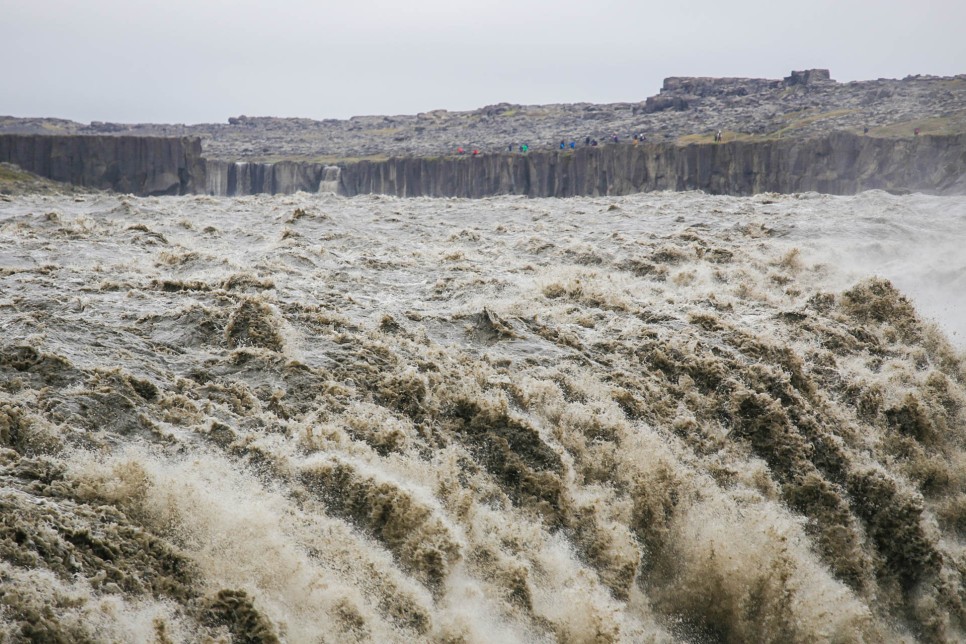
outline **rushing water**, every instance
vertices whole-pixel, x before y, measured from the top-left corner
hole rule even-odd
[[[849,197],[760,195],[751,199],[662,193],[621,198],[444,200],[308,195],[239,198],[19,197],[0,202],[0,641],[474,642],[961,641],[966,633],[966,360],[966,199],[872,193]]]

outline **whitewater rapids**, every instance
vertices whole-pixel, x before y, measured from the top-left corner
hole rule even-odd
[[[0,641],[127,642],[955,642],[966,636],[966,199],[871,192],[855,196],[769,195],[741,198],[670,192],[617,198],[444,200],[322,195],[148,198],[107,195],[0,197]]]

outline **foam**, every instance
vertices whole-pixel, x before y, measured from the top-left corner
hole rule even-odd
[[[0,205],[0,434],[0,577],[14,592],[0,597],[0,633],[13,638],[35,626],[94,641],[181,641],[255,638],[264,641],[656,641],[956,641],[963,638],[966,513],[966,363],[949,319],[922,317],[930,280],[942,294],[958,285],[951,239],[964,238],[964,200],[911,195],[713,197],[697,193],[658,193],[611,199],[345,199],[321,194],[231,199],[102,197],[81,201],[19,197]],[[54,597],[59,610],[43,613],[43,597]],[[914,259],[939,248],[921,271]]]

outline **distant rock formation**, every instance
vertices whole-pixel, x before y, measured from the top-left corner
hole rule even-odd
[[[57,119],[25,119],[0,116],[0,158],[44,177],[84,186],[149,195],[202,193],[221,195],[334,191],[349,195],[368,193],[473,197],[519,193],[535,197],[616,194],[653,190],[699,189],[714,193],[742,194],[812,190],[843,194],[871,188],[940,193],[964,192],[966,117],[966,75],[951,77],[922,76],[837,83],[826,69],[794,70],[784,79],[688,77],[667,77],[658,94],[638,102],[599,105],[586,103],[534,106],[500,103],[465,112],[436,109],[412,115],[358,115],[346,120],[236,116],[224,124],[182,125],[131,125],[97,122],[85,125]],[[479,150],[480,154],[459,156],[457,149]],[[716,132],[725,134],[718,143],[711,142]],[[515,154],[527,144],[529,155]]]
[[[25,170],[46,178],[79,186],[143,195],[174,195],[201,192],[205,189],[205,162],[202,156],[201,143],[198,138],[177,138],[122,136],[4,135],[0,135],[0,162],[13,163]]]
[[[537,151],[524,156],[504,154],[436,159],[396,158],[381,162],[362,161],[344,165],[340,177],[340,193],[348,196],[375,193],[403,196],[478,197],[506,194],[546,197],[620,195],[659,190],[699,190],[714,194],[748,195],[764,192],[816,192],[846,195],[873,188],[899,193],[916,191],[935,194],[966,194],[966,135],[885,139],[838,133],[809,140],[737,141],[725,143],[614,145],[579,149],[575,152]]]
[[[870,137],[841,132],[818,138],[682,144],[671,143],[613,144],[562,151],[543,151],[438,157],[397,157],[382,161],[359,160],[336,165],[313,162],[286,161],[269,163],[203,160],[198,139],[167,139],[155,137],[23,136],[0,135],[0,160],[14,163],[41,176],[78,185],[143,195],[209,194],[223,196],[326,191],[348,196],[376,193],[404,196],[462,197],[473,198],[507,194],[546,197],[617,195],[659,190],[700,190],[714,194],[748,195],[763,192],[819,192],[845,195],[869,189],[940,194],[966,194],[966,134],[896,138]]]
[[[807,86],[818,82],[827,81],[831,81],[829,69],[810,69],[801,71],[792,71],[790,76],[783,78],[785,86],[789,87],[797,85],[803,85]]]
[[[587,138],[610,141],[615,133],[624,141],[642,133],[649,142],[672,142],[680,138],[722,131],[765,137],[810,138],[845,130],[860,132],[867,126],[875,135],[896,136],[902,123],[907,135],[927,121],[933,130],[923,128],[923,134],[948,134],[966,132],[966,75],[943,77],[915,75],[900,79],[835,82],[826,68],[793,71],[783,79],[690,77],[668,76],[656,95],[629,102],[605,104],[577,103],[542,105],[499,103],[467,111],[430,110],[412,115],[368,115],[342,119],[281,118],[266,116],[233,116],[225,122],[193,125],[92,123],[88,125],[56,119],[27,119],[0,116],[0,133],[45,134],[93,134],[202,137],[205,158],[232,162],[263,162],[280,159],[297,159],[322,164],[351,159],[382,159],[401,156],[437,157],[452,154],[459,147],[494,154],[525,143],[533,150],[558,148],[560,140],[582,142]]]
[[[206,163],[206,176],[203,184],[208,195],[231,196],[265,193],[272,194],[290,194],[300,191],[317,192],[325,176],[327,166],[323,164],[292,161],[284,161],[275,163],[231,162],[209,159]]]

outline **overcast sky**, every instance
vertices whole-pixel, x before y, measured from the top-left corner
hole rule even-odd
[[[844,81],[922,74],[951,75],[966,73],[966,0],[815,0],[785,4],[779,0],[472,0],[273,0],[0,0],[0,115],[61,117],[81,121],[193,123],[220,122],[238,114],[340,118],[361,114],[409,114],[440,108],[464,110],[504,101],[522,104],[639,101],[658,92],[665,76],[741,76],[781,78],[793,69],[829,68],[834,79]]]

